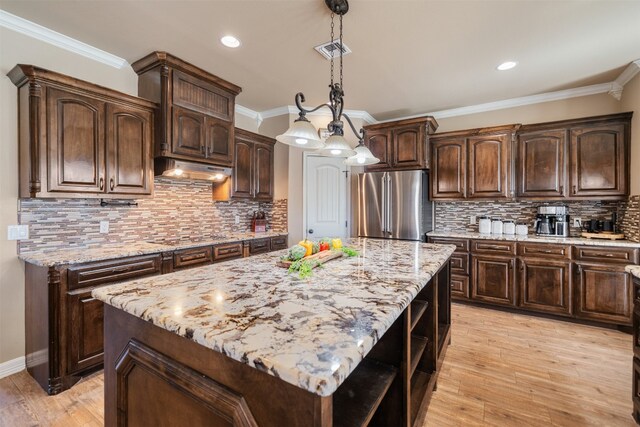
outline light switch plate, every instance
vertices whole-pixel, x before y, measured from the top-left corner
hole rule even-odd
[[[477,221],[476,217],[477,216],[474,215],[470,216],[469,224],[471,225],[475,225]]]
[[[28,225],[9,225],[7,229],[7,240],[19,240],[28,239],[29,233]]]
[[[109,231],[109,222],[107,221],[100,221],[100,233],[103,234],[107,234]]]
[[[573,227],[580,227],[582,226],[582,222],[580,217],[574,217],[573,220]]]
[[[241,216],[237,215],[235,217],[235,224],[239,224],[240,222],[240,217]]]

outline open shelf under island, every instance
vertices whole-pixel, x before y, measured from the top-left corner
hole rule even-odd
[[[358,249],[359,256],[336,260],[314,271],[311,277],[303,280],[274,265],[283,251],[180,272],[137,280],[94,290],[93,296],[105,302],[105,425],[276,426],[418,426],[424,418],[450,338],[451,308],[449,258],[456,247],[412,242],[353,238],[345,244]]]

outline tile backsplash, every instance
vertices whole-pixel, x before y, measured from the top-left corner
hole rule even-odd
[[[499,217],[504,220],[509,219],[519,222],[525,222],[529,227],[529,232],[532,233],[538,205],[551,203],[520,201],[485,201],[435,202],[435,214],[436,230],[449,231],[469,231],[478,232],[478,224],[469,224],[471,216],[479,216],[486,215],[492,217]],[[618,216],[618,224],[629,240],[640,241],[638,228],[640,224],[640,209],[639,196],[632,196],[628,202],[622,201],[573,201],[561,203],[569,206],[569,214],[571,218],[581,217],[583,221],[594,218],[609,219],[612,213],[616,212]],[[580,235],[580,228],[571,227],[570,232],[572,236]]]
[[[109,243],[122,243],[140,241],[160,241],[167,238],[184,238],[250,230],[253,211],[262,210],[266,213],[269,226],[277,231],[286,231],[287,200],[278,200],[273,203],[236,200],[225,202],[213,201],[211,183],[169,179],[164,177],[155,179],[155,195],[151,198],[137,200],[139,206],[100,206],[100,201],[95,199],[21,199],[19,205],[19,223],[29,225],[29,239],[20,241],[18,247],[20,253],[42,250]],[[99,229],[100,221],[109,221],[109,234],[100,234]],[[236,215],[240,221],[236,225]],[[284,209],[284,220],[281,215]]]

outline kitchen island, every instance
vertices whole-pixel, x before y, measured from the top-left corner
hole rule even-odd
[[[303,280],[274,265],[284,251],[143,279],[93,290],[94,297],[105,302],[105,425],[154,425],[159,424],[263,426],[414,425],[422,420],[450,338],[450,308],[449,259],[455,246],[354,238],[344,243],[359,250],[358,257],[338,259],[314,270],[311,277]]]

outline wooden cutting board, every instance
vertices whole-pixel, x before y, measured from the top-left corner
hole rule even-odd
[[[344,253],[342,251],[338,251],[328,250],[329,251],[324,251],[302,258],[305,260],[317,261],[319,264],[323,264],[329,261],[343,257]],[[285,268],[289,268],[294,261],[283,260],[279,260],[276,264],[277,266]],[[315,262],[312,268],[314,268],[317,266]]]
[[[608,233],[604,232],[600,233],[596,233],[582,232],[582,237],[592,239],[590,238],[597,239],[619,240],[626,238],[625,237],[625,235],[620,233]]]

